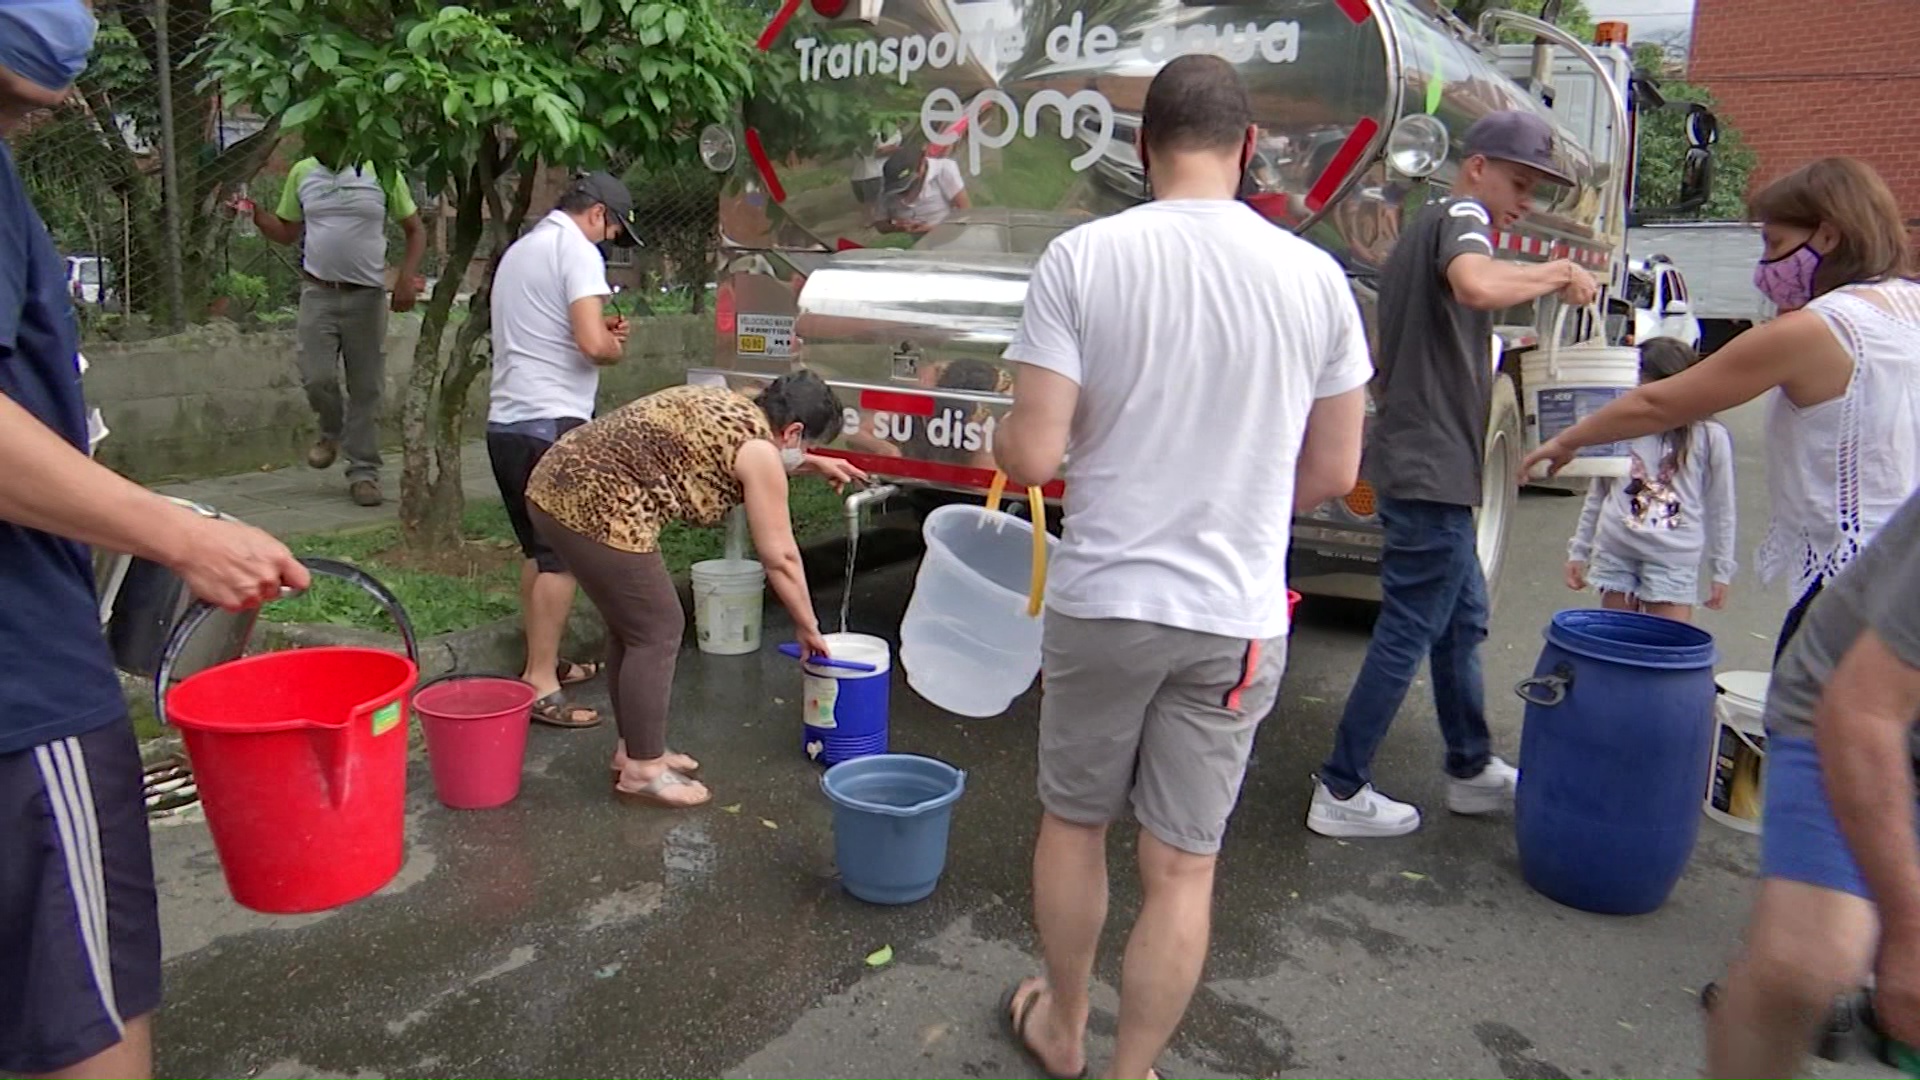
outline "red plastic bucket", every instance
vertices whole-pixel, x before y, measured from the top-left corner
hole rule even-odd
[[[452,677],[427,683],[416,691],[412,705],[421,718],[427,741],[430,768],[441,803],[456,809],[489,809],[511,802],[519,792],[535,688],[517,679],[479,675]]]
[[[286,914],[326,910],[371,895],[394,877],[403,863],[407,748],[407,697],[417,678],[415,663],[398,654],[369,648],[327,647],[261,655],[212,667],[183,681],[166,695],[166,717],[181,730],[220,863],[236,902],[260,912]]]

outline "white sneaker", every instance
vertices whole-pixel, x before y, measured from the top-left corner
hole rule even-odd
[[[1498,757],[1492,757],[1479,775],[1470,779],[1448,778],[1447,806],[1451,812],[1463,815],[1477,815],[1498,812],[1512,807],[1520,771]]]
[[[1324,783],[1317,779],[1306,823],[1311,831],[1328,837],[1392,837],[1405,835],[1417,830],[1420,824],[1420,813],[1417,807],[1388,798],[1375,790],[1371,784],[1364,786],[1351,797],[1343,800],[1334,797]]]

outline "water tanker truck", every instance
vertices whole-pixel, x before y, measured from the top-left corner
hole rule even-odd
[[[1558,162],[1574,186],[1540,190],[1534,214],[1496,236],[1497,256],[1522,262],[1568,257],[1591,270],[1609,293],[1624,294],[1638,111],[1665,104],[1632,67],[1623,24],[1602,24],[1593,43],[1516,12],[1488,11],[1476,30],[1426,0],[1271,0],[1231,5],[1172,0],[785,0],[762,30],[756,96],[742,103],[737,124],[702,132],[701,157],[722,176],[716,353],[689,381],[749,390],[803,363],[835,385],[846,405],[845,428],[830,450],[901,489],[920,508],[985,492],[993,478],[992,429],[1009,404],[1010,374],[998,357],[1018,325],[1029,271],[1046,244],[1064,230],[1150,198],[1133,139],[1150,79],[1171,57],[1195,51],[1221,55],[1237,65],[1251,94],[1261,138],[1241,195],[1275,226],[1298,233],[1341,260],[1372,334],[1376,279],[1405,221],[1450,190],[1468,126],[1493,110],[1535,109],[1558,126]],[[1478,548],[1496,588],[1518,495],[1514,471],[1529,442],[1519,361],[1554,331],[1555,299],[1499,313],[1492,355],[1499,374],[1488,430]],[[1292,577],[1302,591],[1376,598],[1380,533],[1366,484],[1295,520]],[[1711,174],[1712,117],[1693,106],[1683,198],[1701,198]],[[1562,321],[1569,342],[1611,332],[1581,313]],[[1196,380],[1210,378],[1206,356],[1180,358]]]

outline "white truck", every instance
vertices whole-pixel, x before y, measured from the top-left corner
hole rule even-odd
[[[745,389],[806,363],[837,387],[848,406],[844,434],[833,450],[924,502],[984,492],[993,477],[991,436],[1011,382],[998,357],[1017,325],[1029,270],[1048,241],[1076,223],[1131,207],[1148,196],[1131,140],[1148,81],[1175,54],[1208,51],[1234,61],[1250,89],[1263,137],[1242,196],[1272,222],[1320,245],[1344,264],[1372,332],[1376,278],[1405,220],[1449,192],[1466,127],[1492,110],[1537,109],[1560,127],[1557,154],[1574,187],[1540,191],[1535,214],[1497,237],[1498,256],[1522,262],[1568,257],[1590,268],[1611,294],[1625,288],[1637,102],[1660,100],[1634,76],[1623,24],[1603,24],[1597,45],[1515,12],[1489,11],[1477,32],[1429,0],[1268,0],[1218,5],[1190,0],[786,0],[760,34],[765,92],[743,104],[738,125],[702,133],[702,157],[725,175],[719,209],[722,254],[715,362],[690,380]],[[1514,477],[1524,444],[1519,357],[1541,346],[1557,314],[1550,299],[1501,313],[1495,345],[1499,379],[1490,418],[1479,553],[1497,584],[1518,492]],[[1380,533],[1366,484],[1295,521],[1292,577],[1303,591],[1376,597]],[[871,177],[876,133],[898,129],[941,175],[905,207]],[[1686,195],[1697,198],[1708,182],[1712,118],[1703,112],[1689,154]],[[1569,339],[1598,333],[1583,315],[1567,320]],[[1193,358],[1193,378],[1208,378],[1203,358]]]
[[[1758,224],[1738,222],[1677,222],[1637,225],[1629,228],[1628,247],[1632,258],[1653,267],[1676,267],[1684,273],[1683,293],[1678,297],[1680,310],[1675,312],[1673,288],[1656,288],[1649,299],[1662,316],[1685,315],[1699,322],[1701,350],[1709,353],[1741,331],[1773,317],[1776,308],[1752,286],[1753,268],[1765,249]]]

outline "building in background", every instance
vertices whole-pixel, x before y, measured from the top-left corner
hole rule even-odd
[[[1695,0],[1688,79],[1709,89],[1718,101],[1718,111],[1739,130],[1759,158],[1752,182],[1759,187],[1814,158],[1847,154],[1867,161],[1885,177],[1899,200],[1910,229],[1920,235],[1920,56],[1920,4],[1912,0],[1827,0],[1815,6],[1800,0]]]

